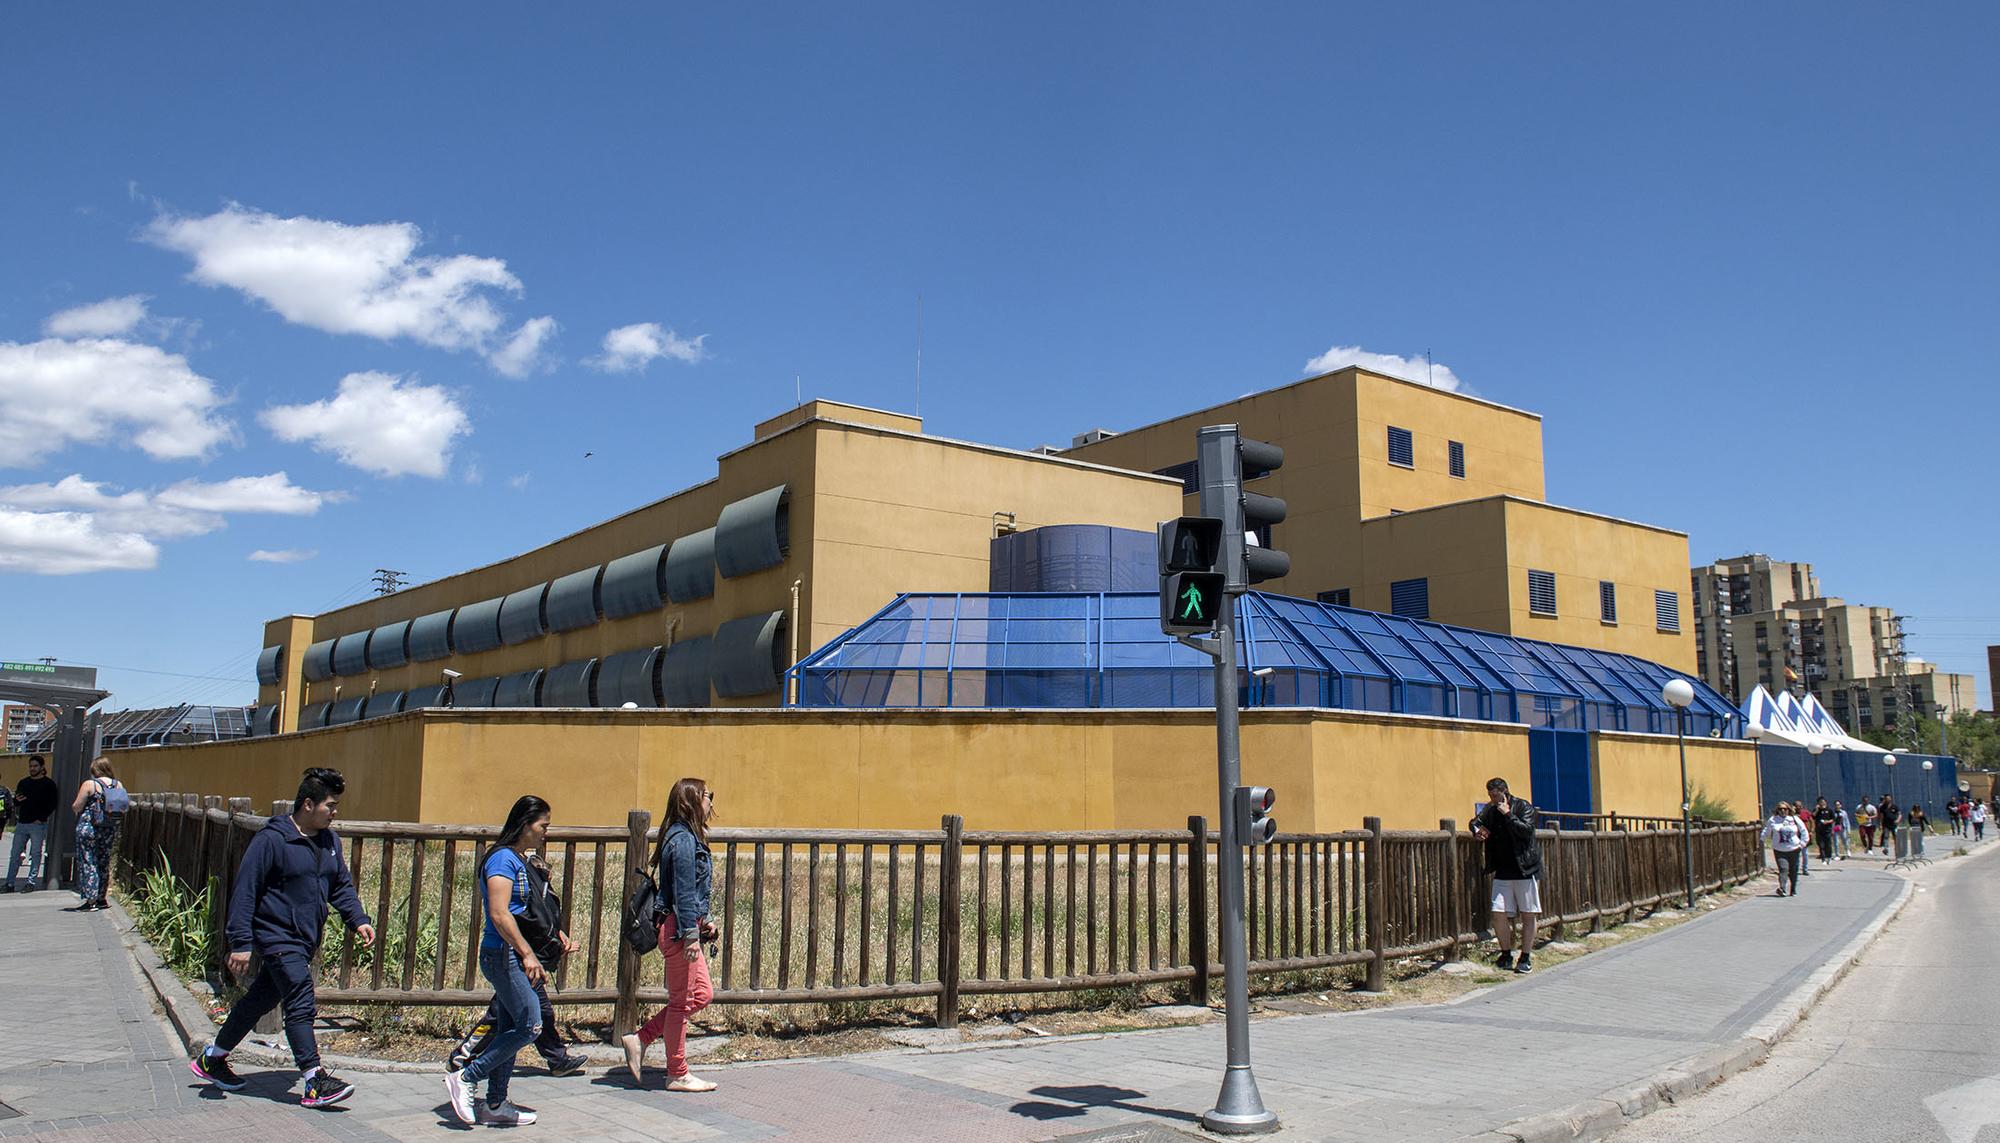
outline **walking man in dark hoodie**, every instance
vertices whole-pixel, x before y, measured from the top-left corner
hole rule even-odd
[[[212,1044],[190,1062],[191,1071],[226,1091],[240,1090],[245,1082],[228,1066],[227,1055],[273,1007],[282,1005],[286,1036],[305,1083],[302,1105],[322,1108],[347,1099],[355,1089],[322,1067],[313,1028],[316,1010],[312,959],[320,943],[329,902],[366,946],[377,936],[354,888],[338,836],[331,827],[346,783],[334,769],[314,767],[305,771],[290,816],[273,816],[247,847],[238,870],[226,927],[229,971],[239,979],[248,974],[252,950],[262,959],[258,977],[233,1009]]]
[[[1532,956],[1540,905],[1537,879],[1542,869],[1533,807],[1525,800],[1511,797],[1506,780],[1496,777],[1487,782],[1488,803],[1471,824],[1472,832],[1484,841],[1486,870],[1494,876],[1491,897],[1492,925],[1500,948],[1496,966],[1523,974],[1532,972]],[[1514,923],[1517,917],[1520,929],[1518,961],[1515,956]]]

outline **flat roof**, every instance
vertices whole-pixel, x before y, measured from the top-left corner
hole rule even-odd
[[[1482,398],[1417,382],[1368,369],[1358,365],[1349,365],[1339,369],[1309,376],[1289,383],[1250,393],[1195,410],[1179,413],[1129,429],[1112,430],[1116,436],[1139,432],[1259,397],[1277,393],[1347,373],[1363,374],[1383,380],[1411,386],[1433,393],[1528,417],[1540,421],[1542,415]],[[1079,445],[1065,452],[1092,446]]]
[[[1686,539],[1687,533],[1672,529],[1544,501],[1533,500],[1509,494],[1496,494],[1490,496],[1450,502],[1379,516],[1365,518],[1360,522],[1367,524],[1471,505],[1498,502],[1510,502],[1633,527],[1679,537]]]

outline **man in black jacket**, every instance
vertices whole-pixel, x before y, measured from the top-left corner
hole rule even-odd
[[[1472,832],[1485,842],[1485,869],[1494,877],[1491,897],[1492,924],[1500,949],[1496,966],[1524,974],[1532,971],[1532,955],[1540,906],[1537,878],[1542,871],[1534,808],[1525,800],[1512,797],[1505,779],[1494,777],[1487,784],[1488,803],[1472,822]],[[1516,960],[1514,926],[1519,920],[1519,956]]]
[[[50,819],[56,808],[59,794],[56,783],[47,776],[45,759],[40,755],[31,755],[28,764],[28,775],[17,785],[14,812],[17,820],[5,883],[0,885],[0,894],[19,890],[18,877],[24,853],[27,857],[27,889],[38,888],[43,875],[44,853]]]
[[[376,933],[358,897],[332,823],[345,788],[339,771],[315,767],[305,771],[291,815],[271,817],[249,844],[238,868],[226,929],[229,971],[240,979],[248,973],[253,949],[262,959],[258,977],[233,1009],[212,1043],[189,1064],[193,1073],[226,1091],[240,1090],[245,1082],[228,1066],[227,1055],[266,1013],[282,1004],[286,1036],[305,1083],[302,1105],[322,1108],[346,1099],[354,1088],[321,1067],[313,1023],[317,1013],[312,960],[320,941],[330,902],[365,945],[373,945]]]

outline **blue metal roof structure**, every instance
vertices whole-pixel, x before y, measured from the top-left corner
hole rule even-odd
[[[1321,707],[1453,717],[1566,729],[1673,733],[1673,711],[1660,696],[1666,681],[1683,678],[1696,690],[1686,729],[1691,736],[1742,737],[1742,712],[1699,679],[1634,656],[1534,640],[1253,591],[1239,598],[1239,657],[1245,706]],[[795,704],[806,707],[1123,708],[1211,706],[1210,659],[1160,631],[1156,592],[1046,593],[905,593],[868,620],[803,659],[787,673],[797,682]]]

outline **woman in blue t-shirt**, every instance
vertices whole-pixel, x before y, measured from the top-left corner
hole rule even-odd
[[[496,991],[493,1006],[499,1016],[485,1050],[459,1070],[446,1073],[445,1082],[454,1115],[464,1124],[525,1125],[535,1122],[535,1112],[515,1106],[506,1098],[517,1052],[540,1034],[540,1004],[535,990],[545,981],[545,971],[515,918],[527,911],[529,886],[526,854],[540,850],[546,838],[551,812],[548,802],[526,794],[516,801],[495,845],[479,862],[480,882],[484,888],[486,920],[479,956],[481,972]],[[487,1081],[486,1100],[475,1108],[474,1087],[482,1079]]]

